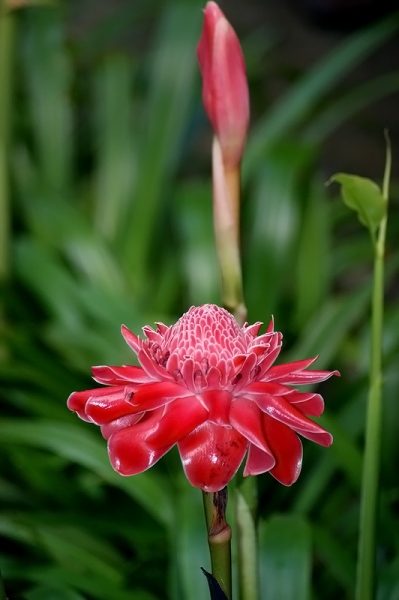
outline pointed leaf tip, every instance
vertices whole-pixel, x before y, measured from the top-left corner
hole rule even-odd
[[[202,572],[203,572],[207,579],[210,593],[211,600],[228,600],[227,596],[214,576],[201,567]]]

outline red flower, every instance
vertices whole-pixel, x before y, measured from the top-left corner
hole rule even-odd
[[[93,368],[94,379],[108,387],[72,393],[67,405],[83,419],[100,425],[104,438],[108,440],[108,449],[112,467],[122,475],[133,475],[148,469],[177,443],[186,475],[193,486],[212,492],[222,489],[233,477],[248,450],[244,475],[257,475],[268,471],[283,484],[290,485],[299,477],[302,460],[302,446],[297,433],[324,446],[332,444],[332,435],[304,415],[319,416],[325,407],[320,394],[296,391],[295,386],[323,381],[338,371],[305,371],[317,359],[307,359],[272,367],[281,349],[282,334],[274,331],[272,321],[265,334],[257,336],[261,323],[240,327],[232,315],[222,308],[207,304],[189,309],[171,328],[159,323],[156,331],[147,326],[142,329],[147,339],[141,340],[123,325],[122,333],[126,341],[136,354],[141,365],[116,367],[100,366]]]
[[[239,41],[235,32],[216,3],[208,1],[204,13],[204,24],[197,52],[203,83],[202,93],[205,110],[210,120],[221,145],[224,165],[228,167],[235,167],[241,160],[245,144],[249,120],[249,96],[244,59]]]

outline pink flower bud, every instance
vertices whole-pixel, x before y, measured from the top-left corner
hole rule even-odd
[[[203,28],[197,51],[203,82],[202,94],[204,106],[222,148],[223,161],[226,167],[233,167],[238,165],[241,160],[245,144],[249,120],[249,96],[244,58],[237,35],[216,3],[211,1],[207,3],[205,8]]]

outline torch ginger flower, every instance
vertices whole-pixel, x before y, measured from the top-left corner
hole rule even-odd
[[[142,329],[147,339],[141,340],[122,325],[122,335],[137,356],[141,366],[93,366],[94,379],[108,387],[72,393],[68,400],[68,407],[83,419],[101,426],[103,437],[108,440],[108,449],[112,467],[122,475],[133,475],[144,471],[154,464],[177,442],[185,473],[191,484],[208,492],[220,491],[231,480],[248,450],[244,475],[256,475],[269,471],[281,484],[290,485],[299,477],[302,460],[302,446],[297,433],[324,446],[332,444],[332,435],[304,415],[319,416],[325,407],[320,394],[296,391],[292,386],[320,382],[339,372],[305,371],[316,359],[309,359],[272,366],[281,349],[282,335],[274,330],[272,321],[265,334],[257,336],[262,323],[240,327],[232,315],[225,310],[214,305],[207,304],[189,309],[171,328],[159,322],[156,331],[147,326]]]

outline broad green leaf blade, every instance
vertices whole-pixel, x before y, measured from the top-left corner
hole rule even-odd
[[[337,182],[341,184],[341,192],[344,203],[350,208],[358,213],[358,217],[361,223],[367,227],[373,235],[382,220],[386,212],[386,202],[378,185],[368,178],[342,173],[337,173],[331,177],[328,183]]]
[[[293,514],[291,515],[275,515],[265,522],[261,522],[259,533],[260,559],[261,598],[267,600],[308,600],[310,593],[311,555],[312,551],[311,534],[309,525],[303,517]]]

